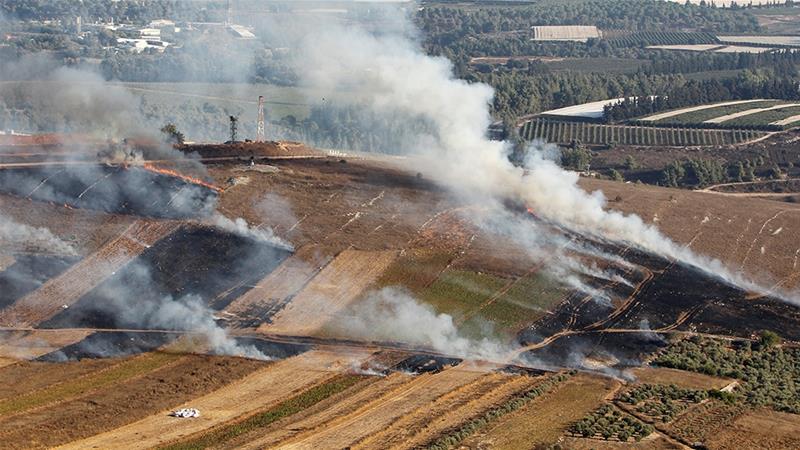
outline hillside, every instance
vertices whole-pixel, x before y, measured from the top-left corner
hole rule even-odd
[[[69,206],[8,192],[0,194],[7,218],[18,223],[52,230],[54,237],[87,250],[73,257],[44,246],[3,246],[2,337],[0,379],[26,379],[0,392],[0,436],[12,447],[214,446],[342,445],[378,448],[391,441],[403,447],[434,445],[458,435],[472,446],[490,440],[517,442],[528,434],[522,422],[542,423],[533,440],[545,444],[566,435],[576,445],[588,445],[569,428],[610,399],[665,378],[682,386],[725,386],[724,378],[695,379],[658,369],[646,376],[636,368],[694,332],[712,339],[748,339],[768,328],[787,339],[786,352],[799,340],[800,309],[775,298],[741,290],[699,270],[626,245],[576,233],[521,210],[517,218],[542,232],[562,234],[576,244],[550,250],[591,260],[595,271],[580,291],[557,282],[547,270],[554,260],[531,255],[500,234],[475,226],[469,216],[480,213],[481,205],[456,200],[425,175],[405,172],[403,159],[309,156],[300,159],[259,154],[251,166],[247,149],[244,155],[205,163],[207,185],[219,188],[217,210],[239,223],[197,213],[192,218],[139,216],[149,210]],[[613,209],[635,213],[657,226],[669,237],[763,283],[789,291],[797,286],[797,206],[788,203],[587,179],[580,181],[584,189],[602,189]],[[699,403],[688,410],[746,422],[780,413],[756,409],[744,398],[733,417],[721,402]],[[648,439],[654,442],[685,442],[691,429],[669,419]],[[201,419],[175,419],[165,414],[182,406],[199,408]],[[554,406],[570,412],[558,420],[543,419]],[[607,374],[638,375],[639,381],[618,382]],[[48,267],[41,278],[26,278],[32,267]],[[218,146],[215,151],[239,156],[242,148]],[[204,352],[241,354],[251,358],[197,355]],[[162,182],[163,189],[181,191],[181,186]],[[787,429],[797,426],[796,416],[788,415]],[[271,228],[280,241],[258,233]],[[97,411],[114,411],[113,421]]]

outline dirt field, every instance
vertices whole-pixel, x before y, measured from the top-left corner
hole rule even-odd
[[[626,443],[594,439],[567,437],[562,438],[561,443],[562,447],[573,450],[615,450],[619,449],[632,450],[663,450],[684,449],[685,447],[672,442],[667,438],[657,433],[655,433],[639,442],[626,442]]]
[[[501,404],[517,394],[531,387],[538,382],[540,378],[494,373],[481,378],[470,384],[451,392],[432,403],[396,421],[389,427],[361,442],[352,448],[362,448],[385,449],[383,448],[409,449],[420,448],[433,441],[441,434]]]
[[[7,326],[32,326],[48,319],[74,303],[96,286],[161,238],[177,228],[178,224],[173,222],[157,222],[146,220],[139,220],[130,226],[117,238],[71,267],[59,276],[48,281],[37,290],[17,301],[11,306],[0,311],[0,324]]]
[[[81,439],[119,427],[147,416],[181,404],[206,393],[220,388],[264,366],[263,362],[226,357],[192,356],[181,356],[173,363],[139,376],[105,386],[99,390],[20,414],[0,419],[0,436],[5,448],[31,448],[50,447]],[[159,428],[157,433],[162,433],[164,428]]]
[[[619,183],[588,179],[581,179],[582,187],[593,190],[601,188],[608,199],[619,196],[621,200],[610,203],[610,208],[629,213],[636,213],[645,221],[656,225],[666,235],[677,242],[688,244],[691,249],[703,255],[718,259],[734,271],[740,270],[768,287],[775,286],[787,289],[797,286],[800,281],[797,270],[800,266],[800,247],[797,243],[800,233],[794,225],[800,218],[800,206],[792,204],[752,198],[727,197],[714,194]]]
[[[569,425],[600,405],[603,399],[611,396],[621,384],[614,380],[584,375],[576,375],[560,385],[554,390],[531,402],[519,410],[502,417],[486,429],[481,431],[461,444],[467,448],[487,448],[506,449],[533,448],[537,445],[557,443]]]
[[[282,444],[276,448],[292,449],[339,448],[351,446],[382,430],[402,417],[420,408],[427,408],[430,403],[445,395],[484,376],[484,372],[457,367],[434,374],[424,374],[417,376],[409,383],[379,397],[348,415],[342,416],[327,424],[323,430],[309,434],[302,434]]]
[[[720,389],[730,384],[733,380],[706,375],[698,373],[666,368],[662,368],[643,367],[631,370],[632,375],[636,377],[636,382],[644,384],[661,384],[668,385],[673,384],[683,388],[700,389]]]
[[[32,359],[55,351],[61,348],[78,342],[93,333],[87,330],[40,331],[27,331],[9,332],[0,334],[0,356],[16,359]]]
[[[284,309],[275,316],[273,323],[259,328],[262,332],[302,335],[311,335],[321,329],[334,315],[352,302],[387,269],[397,255],[395,251],[371,252],[348,250],[339,255],[315,277],[311,281]]]
[[[150,448],[191,435],[273,404],[335,375],[338,370],[366,356],[362,354],[340,354],[314,351],[263,367],[263,363],[251,363],[262,368],[233,383],[218,386],[216,390],[204,396],[194,396],[157,408],[150,408],[151,415],[138,421],[86,439],[72,442],[64,448]],[[201,410],[202,417],[189,421],[170,417],[167,410],[161,409],[167,406],[171,408],[192,407]],[[185,382],[192,385],[191,378]]]
[[[781,449],[800,448],[800,416],[794,414],[782,413],[766,409],[761,409],[748,413],[735,420],[732,425],[714,434],[706,443],[709,449],[731,450],[744,448]]]
[[[306,285],[328,261],[314,258],[314,246],[309,246],[302,249],[287,259],[278,267],[242,296],[235,300],[222,312],[222,316],[229,320],[234,327],[243,327],[254,326],[266,320],[271,320],[272,316],[285,306],[286,302]]]

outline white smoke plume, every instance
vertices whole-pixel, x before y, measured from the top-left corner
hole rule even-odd
[[[432,132],[420,135],[408,146],[418,149],[412,162],[419,163],[415,169],[433,177],[469,202],[499,205],[506,199],[520,201],[534,210],[537,215],[572,230],[644,249],[694,266],[750,290],[764,290],[728,270],[718,261],[696,255],[685,247],[673,242],[639,217],[607,209],[606,199],[600,191],[586,192],[578,186],[578,174],[566,171],[544,156],[550,148],[533,148],[523,167],[515,167],[508,159],[509,143],[488,140],[485,133],[491,122],[489,108],[493,95],[492,87],[455,78],[452,63],[445,58],[426,56],[415,42],[403,35],[390,33],[374,34],[352,27],[348,28],[330,26],[307,36],[298,71],[307,86],[328,92],[357,87],[375,114],[395,115],[399,111],[427,122]],[[503,233],[530,243],[532,237],[511,233]]]
[[[56,236],[47,228],[39,228],[19,223],[1,213],[0,214],[0,243],[8,244],[13,247],[21,247],[32,246],[45,249],[50,252],[70,256],[76,256],[77,252],[70,244],[62,240]]]
[[[477,340],[464,336],[459,330],[452,316],[436,312],[431,306],[420,303],[403,289],[389,287],[370,293],[353,308],[339,315],[330,326],[333,331],[338,331],[348,337],[373,341],[388,341],[399,342],[426,347],[450,356],[472,359],[479,359],[499,361],[509,352],[509,347],[502,343],[488,338]]]
[[[276,235],[270,227],[264,226],[255,228],[250,226],[245,219],[241,218],[231,219],[217,212],[211,217],[210,222],[215,226],[221,229],[240,236],[252,239],[256,241],[268,243],[274,246],[290,251],[294,250],[292,244]]]

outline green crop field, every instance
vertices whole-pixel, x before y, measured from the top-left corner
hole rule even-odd
[[[764,101],[744,103],[740,104],[716,107],[686,113],[662,119],[654,122],[658,124],[698,124],[708,120],[734,113],[744,111],[755,108],[764,108],[778,105],[787,102],[779,100],[764,100]]]
[[[725,125],[740,126],[744,127],[768,125],[775,122],[794,116],[800,115],[800,107],[796,106],[788,106],[790,107],[776,109],[748,115],[724,122]],[[786,127],[792,126],[792,124],[787,124]],[[798,122],[794,122],[795,126]]]
[[[746,142],[762,136],[763,132],[753,130],[731,129],[704,129],[615,125],[607,125],[583,122],[537,118],[523,124],[520,133],[525,140],[542,139],[548,142],[566,144],[576,141],[584,144],[597,145],[619,144],[624,145],[653,146],[679,146],[724,145]]]

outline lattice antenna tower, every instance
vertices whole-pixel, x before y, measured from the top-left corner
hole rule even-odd
[[[236,142],[237,140],[238,122],[238,118],[232,115],[228,118],[230,118],[230,141],[232,142]]]
[[[264,142],[266,138],[265,137],[265,126],[264,97],[259,95],[258,102],[258,112],[257,127],[257,131],[256,142]]]

